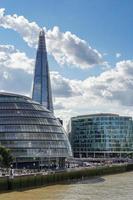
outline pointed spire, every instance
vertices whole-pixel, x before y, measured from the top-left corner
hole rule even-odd
[[[44,29],[42,27],[39,34],[39,36],[44,36],[45,34]]]
[[[33,100],[38,102],[48,109],[53,112],[52,94],[51,89],[50,77],[49,72],[49,68],[47,58],[46,44],[45,39],[45,33],[43,29],[41,29],[39,36],[38,48],[37,51],[36,60],[34,76],[33,90],[32,94],[32,98]]]
[[[43,29],[42,28],[39,34],[39,39],[38,46],[38,50],[41,50],[46,51],[46,46],[45,37],[45,33]]]

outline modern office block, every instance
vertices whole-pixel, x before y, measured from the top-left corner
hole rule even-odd
[[[101,114],[87,115],[79,116],[71,118],[71,120],[69,126],[69,137],[73,152],[74,156],[77,157],[132,157],[133,155],[133,122],[131,117],[121,116],[114,114],[110,114],[106,113],[108,114]]]

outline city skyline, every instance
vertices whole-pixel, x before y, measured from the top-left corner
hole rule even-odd
[[[13,1],[11,7],[11,2],[7,1],[1,3],[0,16],[0,27],[1,31],[0,46],[0,74],[1,78],[0,91],[14,92],[31,96],[31,92],[33,79],[33,71],[35,64],[35,56],[38,39],[38,35],[41,27],[43,27],[46,33],[46,39],[48,54],[48,59],[51,76],[54,105],[56,115],[66,120],[73,116],[90,113],[107,112],[118,113],[122,115],[128,115],[133,116],[133,112],[132,108],[133,104],[132,96],[133,82],[132,76],[133,72],[133,60],[132,55],[133,49],[132,45],[133,40],[132,35],[132,17],[133,19],[132,8],[133,4],[130,0],[121,2],[121,0],[108,2],[104,0],[100,1],[88,1],[84,0],[84,4],[80,1],[62,1],[62,3],[58,3],[52,0],[48,2],[40,0],[36,3],[31,0],[27,2],[25,0],[22,2]],[[30,5],[32,5],[32,10],[30,13]]]

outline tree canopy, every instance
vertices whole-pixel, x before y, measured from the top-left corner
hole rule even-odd
[[[13,158],[11,154],[10,150],[3,146],[0,146],[0,166],[3,167],[10,167],[11,162],[12,164]]]

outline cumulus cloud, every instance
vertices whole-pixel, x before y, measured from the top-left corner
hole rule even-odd
[[[19,16],[15,14],[11,15],[5,15],[5,10],[6,9],[2,8],[0,10],[0,26],[6,29],[13,29],[13,30],[18,32],[28,44],[29,46],[33,47],[33,46],[35,47],[37,43],[38,33],[39,35],[40,27],[34,22],[30,22],[23,16]]]
[[[61,110],[65,109],[62,103],[60,102],[58,102],[58,100],[54,102],[54,109],[57,110]]]
[[[21,94],[30,95],[32,79],[33,73],[32,75],[32,71],[34,64],[34,60],[27,57],[25,53],[23,52],[18,51],[20,50],[15,49],[15,47],[11,45],[0,45],[0,91],[4,91],[13,92]]]
[[[97,97],[105,99],[109,101],[118,101],[122,105],[129,106],[133,106],[133,96],[132,92],[133,88],[133,61],[131,60],[125,60],[127,61],[122,61],[117,63],[115,68],[102,73],[97,77],[92,77],[87,79],[83,81],[83,85],[85,89],[86,90],[90,90],[93,95]]]
[[[44,28],[46,32],[47,43],[47,47],[48,51],[55,59],[59,64],[66,64],[75,66],[79,67],[83,69],[88,68],[94,65],[99,65],[104,64],[102,56],[97,50],[92,48],[91,46],[87,44],[87,42],[81,39],[75,35],[68,31],[64,33],[60,31],[59,27],[55,27],[51,30],[46,30],[46,28]],[[23,16],[19,16],[15,14],[13,15],[5,15],[5,9],[0,9],[0,26],[4,28],[12,29],[16,31],[22,36],[24,41],[26,41],[28,45],[32,47],[36,47],[40,28],[35,22],[30,22]]]
[[[55,97],[67,97],[80,95],[80,88],[78,88],[76,84],[72,83],[75,81],[71,80],[70,80],[60,75],[59,72],[53,72],[55,71],[51,72],[51,77],[52,87],[53,93]]]
[[[63,64],[71,64],[77,66],[81,68],[87,68],[93,65],[99,64],[103,64],[102,57],[102,55],[95,49],[94,49],[90,46],[86,42],[70,32],[68,32],[62,33],[59,28],[60,27],[55,27],[51,30],[48,30],[46,33],[47,38],[48,50],[54,57],[58,63]]]
[[[32,73],[34,64],[34,60],[30,58],[28,58],[24,52],[20,52],[17,48],[16,50],[15,47],[11,45],[0,45],[0,68],[6,68],[17,69],[21,69],[29,73]]]
[[[29,96],[31,96],[30,90],[31,91],[32,74],[27,73],[27,72],[21,69],[12,69],[7,67],[5,68],[0,66],[0,91],[11,92],[15,93],[22,94]]]
[[[65,120],[67,115],[69,119],[71,116],[91,113],[106,112],[118,113],[124,115],[133,115],[133,110],[131,109],[133,105],[133,60],[126,60],[124,61],[118,62],[115,67],[115,68],[107,70],[107,71],[102,73],[98,76],[89,77],[83,81],[79,80],[68,80],[67,78],[67,84],[69,89],[71,87],[75,88],[78,87],[78,93],[76,93],[76,97],[73,95],[69,95],[66,97],[61,96],[63,97],[62,98],[58,96],[55,100],[59,105],[61,102],[64,107],[64,109],[57,110],[56,113],[61,117],[62,115]]]

